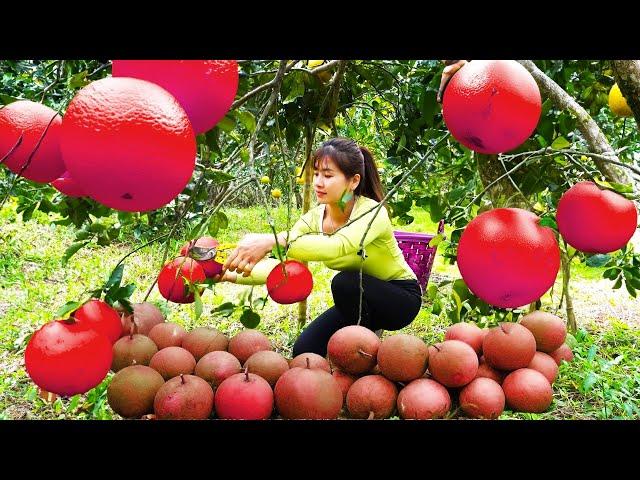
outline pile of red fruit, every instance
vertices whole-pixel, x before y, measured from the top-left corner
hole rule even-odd
[[[448,329],[442,342],[430,346],[416,336],[405,334],[390,335],[382,340],[373,332],[359,325],[341,328],[329,340],[326,358],[308,352],[289,360],[275,350],[268,337],[256,330],[243,330],[231,338],[214,327],[199,327],[188,332],[178,324],[166,321],[159,309],[150,303],[135,304],[133,315],[121,315],[102,301],[92,300],[76,311],[70,320],[51,322],[34,334],[25,353],[27,370],[33,381],[45,391],[67,396],[85,392],[99,384],[110,369],[115,373],[107,390],[109,406],[124,418],[193,419],[334,419],[341,418],[382,419],[396,415],[404,419],[452,418],[457,412],[472,418],[498,418],[506,407],[514,411],[541,413],[548,410],[552,402],[552,388],[561,360],[572,361],[573,354],[565,342],[566,329],[562,320],[552,314],[536,311],[524,316],[519,323],[503,323],[491,329],[482,329],[472,323],[457,323]]]

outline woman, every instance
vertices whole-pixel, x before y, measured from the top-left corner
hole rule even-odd
[[[382,188],[374,160],[370,152],[349,139],[335,138],[324,143],[313,155],[314,180],[313,184],[319,205],[306,213],[297,221],[290,232],[282,232],[277,235],[280,245],[287,247],[287,257],[303,261],[323,261],[328,268],[340,271],[332,280],[331,287],[334,305],[319,316],[303,330],[293,347],[293,356],[311,351],[325,357],[328,340],[339,328],[358,323],[359,295],[359,269],[362,262],[363,300],[361,325],[373,330],[398,330],[410,324],[419,312],[421,305],[421,289],[414,273],[406,262],[393,234],[392,226],[386,208],[373,209],[383,198]],[[275,247],[275,236],[271,234],[248,234],[242,238],[225,262],[222,280],[248,285],[264,284],[269,273],[278,263],[277,259],[262,259]],[[364,241],[364,262],[359,254],[361,238],[375,215]]]

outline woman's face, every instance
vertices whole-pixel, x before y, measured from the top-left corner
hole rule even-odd
[[[324,157],[317,162],[314,168],[314,179],[313,184],[318,203],[323,204],[337,203],[340,199],[345,189],[354,190],[359,181],[359,175],[357,174],[351,179],[347,179],[344,174],[330,157]]]

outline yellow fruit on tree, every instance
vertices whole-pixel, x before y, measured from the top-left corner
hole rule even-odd
[[[276,199],[280,198],[282,194],[281,190],[276,188],[277,189],[273,189],[271,192],[272,197]]]
[[[626,100],[623,96],[617,84],[614,84],[609,93],[608,103],[611,110],[615,115],[620,116],[626,117],[633,116],[633,113],[629,107]]]
[[[261,177],[260,182],[263,184],[268,184],[270,183],[270,179],[267,175]]]
[[[324,60],[308,60],[307,64],[308,68],[312,69],[317,67],[323,64],[324,62]]]
[[[584,155],[583,154],[580,158],[581,161],[587,161],[588,159],[588,157]]]
[[[298,176],[302,173],[302,167],[298,166],[295,171],[295,175]]]
[[[299,185],[304,185],[305,183],[305,179],[301,177],[296,177],[296,183]]]

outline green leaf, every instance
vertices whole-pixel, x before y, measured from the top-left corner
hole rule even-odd
[[[622,280],[623,278],[621,275],[613,286],[612,289],[617,289],[621,288],[622,284]]]
[[[64,254],[62,258],[62,265],[66,265],[69,259],[79,250],[84,246],[90,242],[88,241],[84,241],[82,242],[78,242],[74,243],[69,247],[66,249]]]
[[[555,149],[564,149],[570,147],[572,144],[567,139],[562,136],[559,136],[552,142],[551,147]]]
[[[592,345],[589,350],[587,355],[587,359],[590,363],[595,357],[595,355],[597,351],[597,347],[596,345]]]
[[[556,221],[553,217],[545,216],[541,218],[539,224],[540,226],[553,228],[553,229],[557,230],[558,229]]]
[[[582,387],[584,392],[586,392],[591,389],[593,385],[597,382],[598,378],[597,377],[593,372],[589,372],[589,373],[583,382]]]
[[[428,246],[429,247],[437,247],[444,239],[444,234],[438,234],[435,236],[429,241]]]
[[[632,286],[634,288],[640,290],[640,280],[639,280],[636,278],[630,278],[632,279],[627,279],[626,282]]]
[[[256,120],[254,115],[248,111],[245,110],[241,111],[236,111],[235,116],[249,132],[252,133],[255,131],[256,125]]]
[[[289,92],[286,97],[282,102],[285,105],[292,102],[297,98],[303,96],[305,92],[305,85],[303,80],[298,76],[291,76],[290,84],[290,88]]]
[[[220,228],[220,226],[217,214],[213,216],[209,222],[207,229],[208,233],[214,238],[217,234]]]
[[[114,268],[107,282],[105,284],[103,289],[108,290],[115,286],[119,287],[121,282],[125,265],[122,263]]]
[[[259,308],[262,309],[264,308],[267,302],[269,297],[265,296],[266,297],[261,297],[257,298],[252,301],[252,306],[254,310]],[[259,304],[262,303],[262,305]]]
[[[456,291],[452,289],[451,295],[455,302],[456,308],[456,312],[455,310],[456,316],[456,323],[460,321],[460,315],[462,308],[462,301],[460,297]]]
[[[549,118],[542,118],[537,128],[538,133],[549,143],[552,142],[553,137],[554,133],[554,126],[553,121]]]
[[[218,313],[223,316],[226,317],[230,316],[235,311],[236,307],[235,303],[230,302],[226,302],[216,307],[213,311],[214,313]]]
[[[228,173],[222,170],[216,169],[212,169],[207,172],[207,176],[212,180],[214,184],[219,183],[227,182],[235,178],[235,176]]]
[[[89,84],[91,82],[87,79],[88,71],[85,70],[74,75],[69,79],[68,84],[69,88],[72,89],[81,88]]]
[[[79,308],[82,304],[82,302],[69,301],[62,306],[57,310],[55,314],[56,318],[61,319],[65,318],[70,312],[74,311]]]
[[[229,222],[228,218],[224,212],[218,210],[217,214],[219,221],[220,225],[220,229],[224,229],[228,228]]]
[[[603,278],[605,278],[614,281],[618,275],[621,269],[617,267],[613,267],[608,269],[603,272]]]
[[[128,285],[121,287],[117,290],[115,298],[118,300],[125,299],[131,297],[136,288],[136,284],[128,284]]]
[[[630,295],[634,298],[636,298],[636,292],[634,288],[630,285],[628,281],[626,282],[625,283],[625,287]]]
[[[439,315],[442,311],[442,305],[440,299],[436,299],[433,304],[432,309],[432,314],[437,315]]]
[[[592,267],[601,267],[607,264],[612,257],[608,254],[596,254],[587,258],[586,262],[587,266]]]
[[[91,237],[92,235],[91,233],[86,230],[83,229],[76,232],[76,234],[75,239],[78,241],[85,240]]]
[[[435,284],[429,284],[427,287],[427,296],[430,300],[434,301],[437,298],[438,288]]]
[[[22,212],[22,218],[23,222],[26,222],[30,220],[35,210],[38,205],[38,202],[34,202]]]
[[[256,328],[259,323],[261,318],[259,314],[250,309],[245,309],[242,314],[240,318],[240,322],[247,328]]]
[[[19,98],[4,94],[0,94],[0,101],[3,105],[7,105],[16,101],[17,101],[21,100]]]
[[[233,131],[235,127],[235,120],[229,116],[227,115],[221,120],[216,124],[216,128],[218,128],[223,131],[227,133],[229,133]]]

